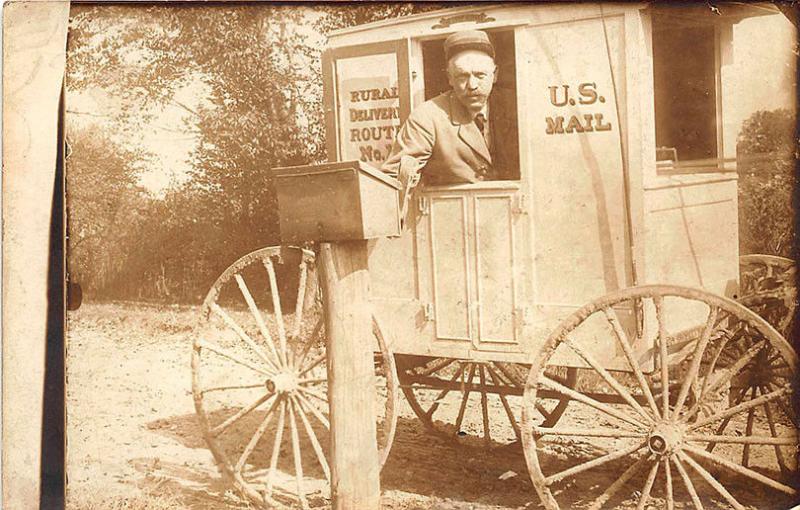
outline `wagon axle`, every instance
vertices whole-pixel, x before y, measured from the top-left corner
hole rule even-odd
[[[662,422],[653,427],[649,434],[647,443],[649,448],[654,454],[662,456],[671,454],[679,451],[684,439],[685,431],[680,425],[672,422]]]
[[[296,372],[282,372],[270,377],[266,380],[265,385],[270,392],[281,394],[291,393],[298,390],[299,382]]]

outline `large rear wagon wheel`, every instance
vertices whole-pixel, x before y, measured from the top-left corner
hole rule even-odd
[[[414,356],[398,356],[398,370],[401,388],[412,410],[427,430],[436,436],[459,445],[484,448],[504,447],[520,441],[521,398],[529,369],[528,365],[515,363]],[[557,398],[538,404],[537,411],[543,418],[546,427],[556,423],[568,405],[569,399]],[[577,378],[577,370],[566,369],[551,375],[570,388],[575,386]]]
[[[568,317],[548,339],[533,363],[525,389],[522,428],[525,455],[532,481],[547,510],[575,508],[789,508],[797,495],[797,422],[790,398],[797,369],[797,355],[780,334],[759,316],[734,301],[699,290],[670,286],[643,286],[620,291],[592,302]],[[593,387],[572,390],[547,377],[545,370],[550,362],[568,353],[582,361]],[[534,410],[541,391],[558,392],[574,400],[563,417],[553,428],[542,427]],[[628,371],[611,371],[599,362],[591,345],[617,349]],[[646,319],[640,333],[654,340],[655,348],[647,351],[636,327],[624,327],[618,310],[638,310]],[[722,356],[731,343],[746,342],[750,347],[736,359]],[[780,383],[769,377],[775,366],[782,373]]]
[[[261,507],[276,508],[297,507],[308,508],[324,505],[330,496],[330,467],[327,461],[330,437],[324,318],[317,294],[313,252],[296,248],[270,247],[250,253],[233,264],[215,282],[202,306],[200,320],[194,332],[192,388],[196,410],[203,436],[223,475],[253,503]],[[373,320],[376,357],[376,404],[381,465],[386,461],[395,432],[398,388],[394,360],[377,323]]]

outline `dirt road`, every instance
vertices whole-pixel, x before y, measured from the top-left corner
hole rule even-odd
[[[203,440],[195,414],[191,391],[190,336],[196,317],[196,308],[123,304],[88,304],[68,316],[67,357],[67,445],[68,509],[94,510],[232,509],[252,508],[220,478],[212,457]],[[426,432],[405,400],[401,399],[397,432],[393,448],[382,473],[383,507],[390,510],[488,510],[541,508],[527,472],[524,455],[518,444],[488,449],[459,447]],[[733,482],[737,490],[747,492],[747,508],[786,509],[791,505],[771,499],[760,484]],[[590,445],[571,441],[552,447],[552,458],[573,458]],[[601,469],[582,474],[579,482],[589,489],[613,483]],[[712,492],[702,495],[706,508],[731,508]],[[570,419],[573,426],[592,427],[593,417],[579,413]],[[692,508],[687,494],[676,495],[676,508]],[[759,447],[752,461],[772,452],[771,447]],[[580,500],[583,488],[571,485],[566,490]],[[659,508],[658,502],[647,508]]]
[[[86,508],[88,502],[117,495],[121,498],[139,495],[176,496],[169,501],[187,508],[250,508],[220,480],[211,455],[200,437],[191,396],[190,345],[187,336],[193,325],[195,309],[121,304],[87,304],[68,316],[67,360],[68,458],[68,508]],[[487,453],[476,449],[454,448],[442,440],[425,433],[408,406],[403,402],[394,446],[382,477],[384,507],[390,509],[470,509],[479,510],[523,508],[537,498],[526,473],[524,457],[518,446]]]

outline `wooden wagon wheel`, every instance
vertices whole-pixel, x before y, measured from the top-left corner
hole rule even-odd
[[[740,256],[740,289],[738,300],[747,307],[755,311],[764,318],[783,335],[788,338],[791,334],[797,299],[796,282],[796,265],[793,260],[777,256],[758,254]]]
[[[312,507],[329,497],[330,469],[327,461],[330,427],[328,402],[324,318],[317,295],[313,252],[296,248],[270,247],[250,253],[233,264],[215,282],[202,306],[201,319],[195,330],[192,361],[194,401],[203,436],[222,473],[254,504],[267,507]],[[396,425],[397,378],[393,359],[376,321],[372,324],[377,343],[376,368],[379,449],[383,466],[391,447]]]
[[[401,388],[413,411],[427,429],[439,437],[469,446],[501,447],[520,440],[519,423],[522,393],[529,366],[523,364],[500,362],[461,360],[452,358],[408,357],[401,356],[398,369]],[[544,419],[545,427],[555,424],[568,405],[569,399],[563,398],[537,404],[537,410]],[[574,387],[577,377],[575,369],[565,369],[559,375],[554,374],[565,386]]]
[[[664,509],[712,506],[741,509],[768,501],[771,508],[788,508],[790,499],[796,497],[797,454],[797,420],[789,398],[797,368],[797,356],[789,344],[761,317],[736,302],[700,290],[669,286],[640,286],[620,291],[592,302],[570,316],[546,341],[532,366],[525,388],[522,429],[526,460],[534,486],[546,508],[645,508],[648,504]],[[585,363],[592,387],[569,389],[548,377],[544,371],[550,360],[568,353]],[[543,390],[558,392],[574,400],[556,427],[542,428],[533,409]],[[641,303],[647,326],[641,333],[654,341],[654,349],[641,356],[642,340],[622,323],[618,309],[634,310]],[[618,350],[628,372],[609,371],[598,360],[591,345],[604,345]],[[723,359],[722,352],[745,337],[751,348],[736,358]],[[780,373],[780,383],[770,373]]]

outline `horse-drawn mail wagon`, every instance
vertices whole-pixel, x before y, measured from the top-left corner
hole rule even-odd
[[[329,165],[275,170],[284,242],[367,239],[379,408],[377,419],[382,462],[389,456],[402,391],[415,415],[433,433],[474,448],[521,442],[535,491],[546,508],[652,507],[681,508],[769,506],[796,496],[797,419],[790,397],[798,359],[787,339],[795,301],[792,263],[766,257],[748,257],[740,276],[735,131],[730,127],[732,27],[744,18],[771,12],[769,7],[736,3],[710,10],[706,5],[584,4],[464,6],[351,28],[332,34],[323,61]],[[221,275],[207,296],[194,341],[192,389],[205,438],[223,473],[256,504],[314,506],[325,496],[330,477],[326,439],[329,429],[324,323],[318,301],[313,249],[268,247],[244,256]],[[448,89],[443,39],[466,28],[484,30],[493,43],[498,70],[494,93],[505,97],[502,112],[511,134],[495,142],[505,161],[501,181],[407,187],[377,170],[388,155],[394,136],[412,108]],[[588,470],[601,471],[603,483],[584,478]]]

